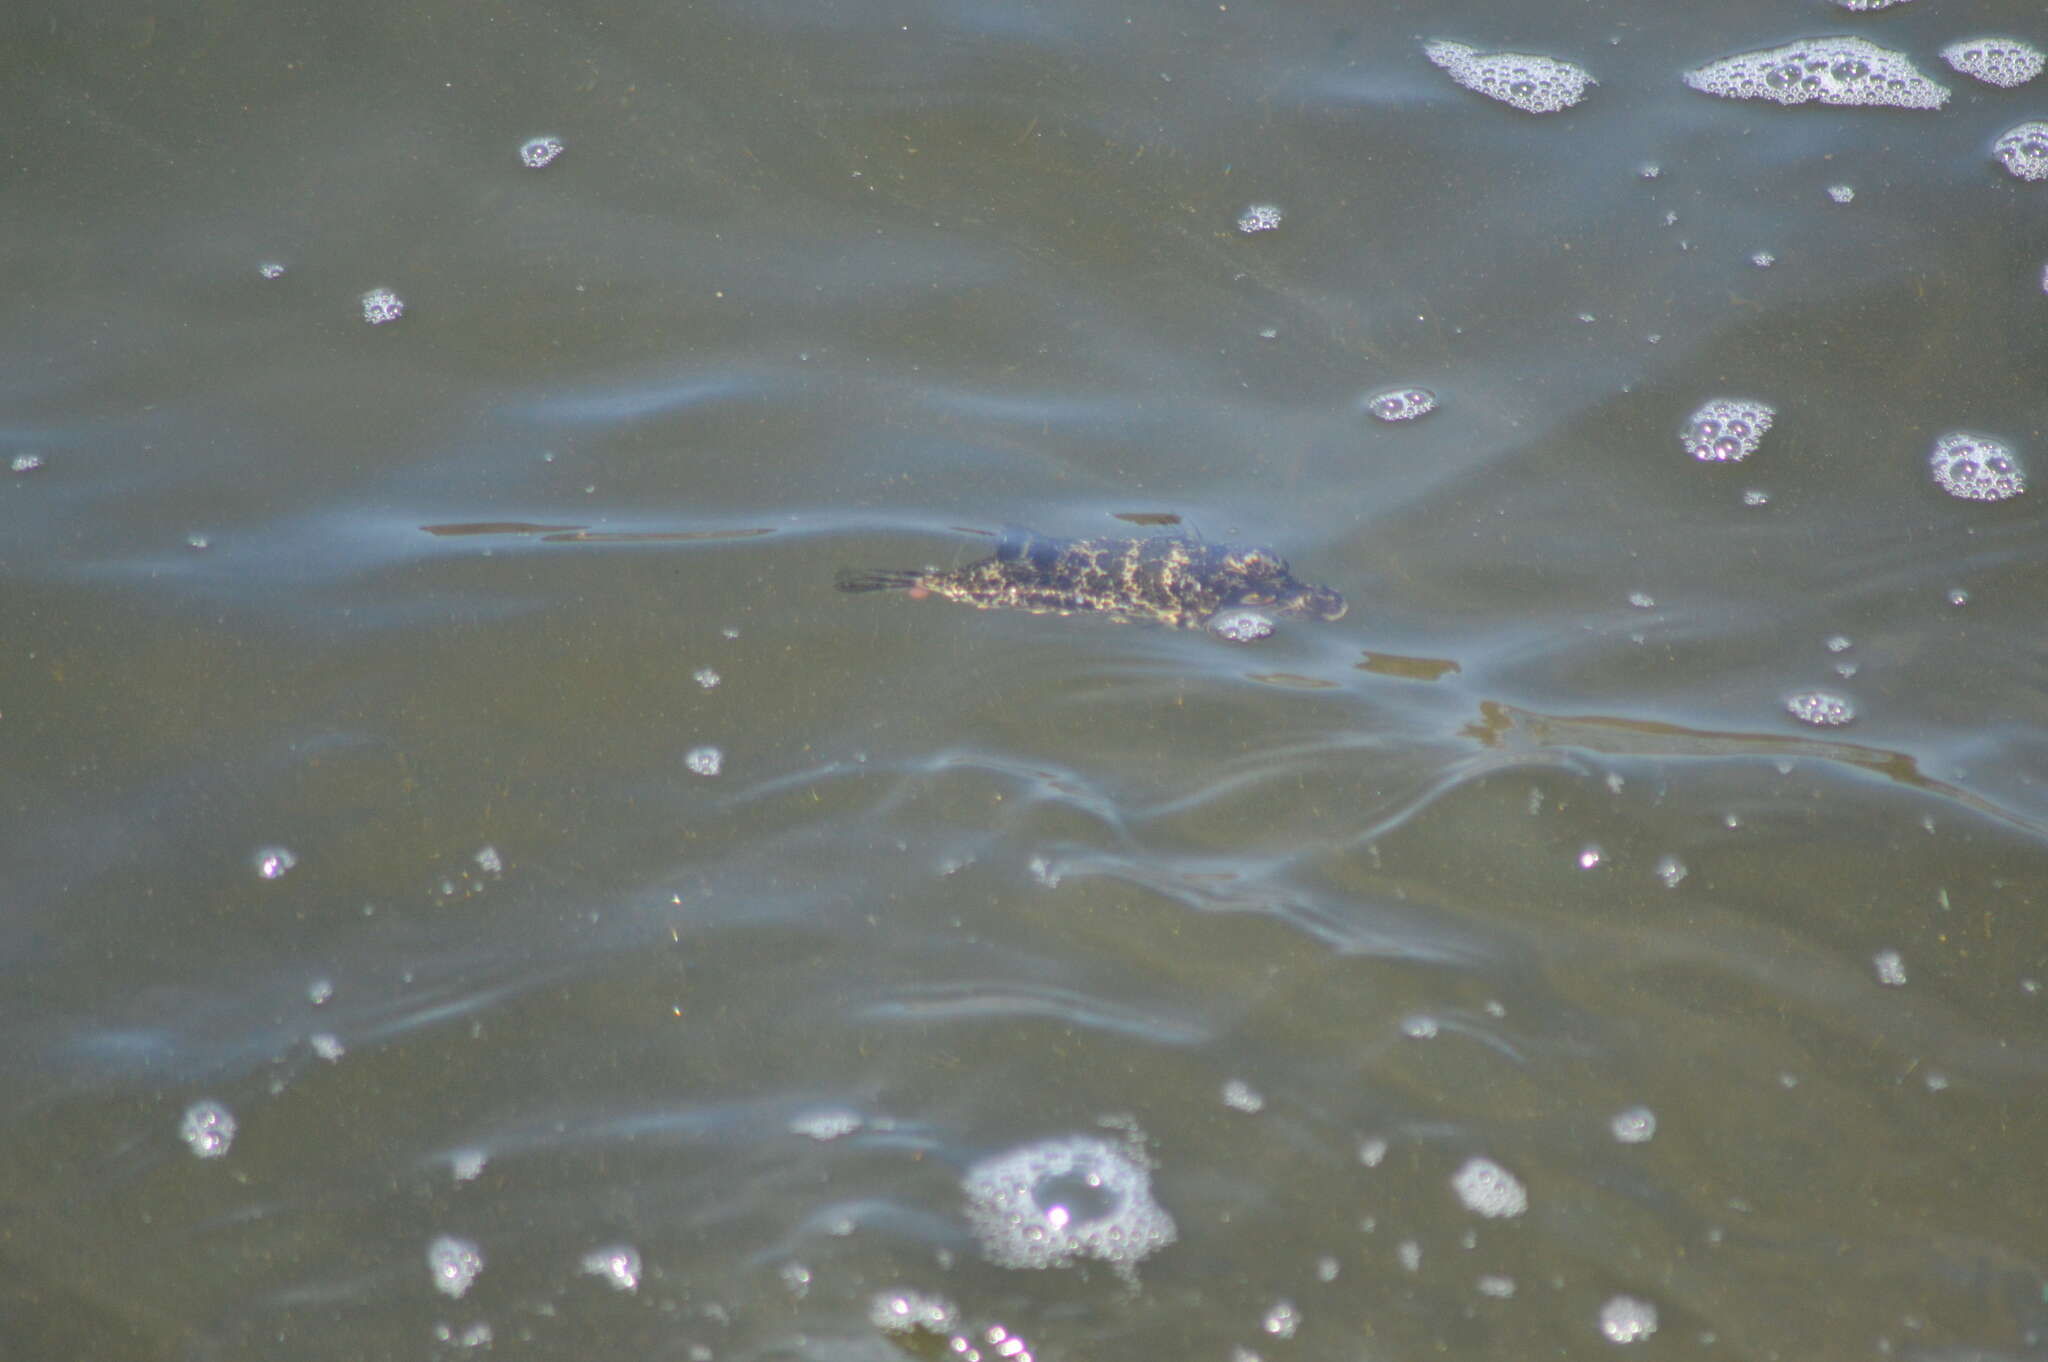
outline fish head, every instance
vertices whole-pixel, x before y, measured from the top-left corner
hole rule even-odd
[[[1333,622],[1343,618],[1348,611],[1348,602],[1340,593],[1330,587],[1313,584],[1295,583],[1296,593],[1282,604],[1281,609],[1286,613],[1311,618],[1325,622]]]
[[[1289,576],[1279,581],[1258,583],[1235,593],[1229,601],[1230,606],[1264,610],[1277,615],[1331,622],[1342,618],[1348,612],[1348,604],[1342,595],[1329,587],[1299,581]]]

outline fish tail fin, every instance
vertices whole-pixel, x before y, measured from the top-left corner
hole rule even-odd
[[[909,589],[918,585],[925,574],[914,570],[884,570],[862,571],[842,569],[835,575],[835,587],[842,592],[868,592]]]

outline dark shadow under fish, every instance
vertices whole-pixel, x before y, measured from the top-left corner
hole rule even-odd
[[[845,592],[901,591],[920,599],[931,596],[984,609],[1009,609],[1040,614],[1092,614],[1121,621],[1150,621],[1181,628],[1204,628],[1237,642],[1270,633],[1272,616],[1334,621],[1346,614],[1347,603],[1335,589],[1296,580],[1286,560],[1267,548],[1211,543],[1183,537],[1061,539],[1012,528],[1003,532],[995,555],[953,570],[925,569],[840,572],[835,585]]]

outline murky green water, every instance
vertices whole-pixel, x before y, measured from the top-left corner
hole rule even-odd
[[[0,1028],[0,1354],[25,1358],[1105,1358],[2024,1357],[2048,1345],[2048,815],[2041,490],[1982,504],[1944,495],[1928,471],[1937,436],[1978,431],[2042,476],[2048,187],[2015,180],[1989,150],[2048,90],[1974,84],[1936,54],[1978,32],[2043,39],[2032,4],[1447,5],[219,4],[40,6],[7,15],[0,517]],[[832,590],[837,570],[966,564],[1007,524],[1068,536],[1140,535],[1162,520],[1209,540],[1267,543],[1352,603],[1338,623],[1286,620],[1263,642]],[[1829,34],[1861,34],[1952,89],[1940,111],[1776,106],[1701,95],[1680,78],[1706,60]],[[1421,53],[1433,37],[1572,60],[1598,80],[1578,108],[1532,117],[1457,87]],[[1708,464],[1680,447],[1687,414],[1721,396],[1775,409],[1753,458]],[[1375,421],[1367,399],[1415,386],[1441,402],[1416,422]],[[1800,723],[1785,702],[1817,690],[1854,711],[1846,726]],[[381,286],[404,315],[370,326],[361,300]],[[543,134],[565,147],[543,170],[518,159]]]

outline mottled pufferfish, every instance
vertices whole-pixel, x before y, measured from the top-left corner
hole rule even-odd
[[[1174,535],[1133,538],[1063,539],[1009,527],[1000,535],[996,554],[950,571],[936,568],[839,572],[836,587],[847,592],[898,590],[918,599],[933,596],[983,609],[1010,609],[1039,614],[1092,614],[1120,621],[1150,621],[1180,628],[1205,628],[1238,642],[1270,633],[1270,615],[1336,621],[1349,609],[1344,597],[1332,588],[1297,580],[1285,559],[1269,548],[1215,543]]]

